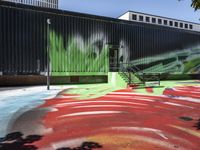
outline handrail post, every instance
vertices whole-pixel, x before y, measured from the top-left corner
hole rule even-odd
[[[51,20],[49,19],[47,19],[47,90],[50,90],[50,63],[49,65],[50,61],[49,54],[50,47],[49,30],[51,22]]]
[[[145,81],[145,74],[146,73],[142,72],[143,78],[143,84],[145,85],[146,84]]]
[[[128,74],[129,72],[129,86],[131,83],[131,74],[129,70]]]
[[[159,85],[160,87],[160,82],[161,74],[159,72]]]

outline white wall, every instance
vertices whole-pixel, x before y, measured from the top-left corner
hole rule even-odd
[[[139,22],[143,22],[145,23],[158,25],[162,26],[166,26],[168,27],[182,29],[187,30],[196,31],[200,32],[200,24],[191,23],[186,21],[182,21],[174,19],[162,17],[155,16],[147,14],[140,13],[136,12],[128,12],[123,15],[119,17],[119,19],[132,21]],[[137,15],[137,20],[133,20],[132,17],[133,14]],[[150,18],[150,22],[146,22],[146,17],[149,17]],[[156,23],[152,23],[152,18],[155,18],[156,19]],[[158,24],[158,19],[161,19],[162,20],[162,24]],[[139,20],[139,16],[143,16],[143,21],[141,21]],[[169,21],[172,21],[173,22],[173,26],[170,26]],[[183,22],[183,28],[182,28],[179,26],[181,22],[182,24]],[[164,24],[164,20],[167,20],[167,25]],[[178,27],[175,26],[175,22],[178,22]],[[185,24],[188,24],[188,28],[185,28]],[[192,25],[193,29],[190,29],[190,25]]]

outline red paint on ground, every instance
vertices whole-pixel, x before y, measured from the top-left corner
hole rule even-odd
[[[145,88],[148,93],[153,93],[153,88],[152,87],[149,87]]]
[[[163,96],[149,96],[141,94],[132,93],[130,89],[119,90],[101,97],[87,100],[78,100],[72,96],[79,96],[75,95],[66,94],[58,96],[56,98],[49,100],[39,108],[44,108],[48,107],[56,109],[55,111],[47,113],[43,120],[45,127],[52,130],[52,133],[46,134],[42,140],[36,143],[37,147],[53,149],[69,146],[71,145],[75,147],[81,145],[81,142],[90,141],[96,142],[103,146],[102,150],[177,150],[199,150],[200,146],[199,139],[200,141],[200,131],[195,128],[194,126],[196,122],[200,117],[200,87],[186,86],[188,87],[176,87],[172,89],[166,89]],[[192,121],[181,120],[180,117],[187,117],[192,119]],[[148,92],[152,92],[152,88],[146,89]],[[184,96],[180,98],[172,97],[173,96]],[[169,95],[170,97],[164,96]]]
[[[200,99],[200,93],[199,95],[200,89],[200,87],[196,88],[198,87],[192,86],[187,86],[183,87],[178,87],[167,89],[164,91],[164,95],[174,96],[179,97],[177,96],[182,97],[188,97]]]

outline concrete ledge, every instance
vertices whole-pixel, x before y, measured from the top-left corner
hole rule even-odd
[[[37,75],[18,75],[14,76],[4,75],[2,76],[0,76],[0,86],[16,86],[33,85],[46,85],[46,78],[45,76]],[[108,81],[108,77],[106,76],[53,76],[55,77],[51,77],[51,85],[66,84],[81,84],[98,83],[107,83]]]

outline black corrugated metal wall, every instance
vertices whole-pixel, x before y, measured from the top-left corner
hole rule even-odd
[[[55,51],[57,53],[52,58],[54,62],[52,69],[53,72],[104,72],[108,71],[107,66],[102,69],[100,62],[97,62],[95,66],[93,66],[89,69],[82,65],[78,66],[77,64],[72,67],[67,66],[67,62],[73,62],[73,59],[77,61],[83,59],[79,54],[76,54],[71,57],[63,57],[63,54],[66,54],[66,50],[69,45],[70,38],[76,37],[76,45],[78,42],[78,49],[86,49],[85,44],[95,51],[95,55],[100,55],[102,49],[108,44],[119,45],[121,52],[119,57],[121,57],[121,62],[127,62],[141,58],[142,58],[145,63],[147,57],[174,51],[177,50],[181,50],[198,45],[200,41],[200,34],[196,32],[188,31],[153,25],[123,21],[115,19],[79,14],[48,9],[47,8],[44,12],[43,9],[29,6],[17,5],[1,2],[0,5],[0,54],[0,71],[4,74],[39,74],[46,71],[46,62],[47,28],[46,19],[50,18],[52,23],[50,29],[58,38],[53,38],[57,48]],[[104,58],[105,65],[108,65],[106,59]],[[92,55],[88,55],[88,58],[95,57]],[[145,67],[143,64],[141,68]]]
[[[22,9],[18,9],[6,7],[0,7],[0,25],[1,33],[0,38],[1,44],[1,48],[0,52],[1,52],[0,58],[1,62],[1,66],[0,70],[5,74],[36,74],[40,71],[45,69],[45,49],[46,45],[45,27],[46,22],[45,20],[46,16],[30,11],[26,11]]]

